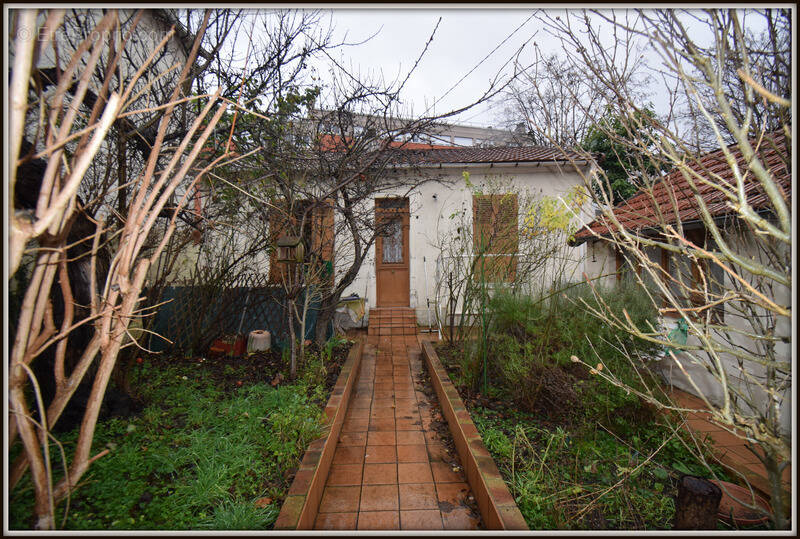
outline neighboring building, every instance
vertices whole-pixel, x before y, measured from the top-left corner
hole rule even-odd
[[[396,143],[403,144],[405,149],[423,149],[419,145],[424,145],[436,147],[474,147],[507,146],[516,145],[517,138],[514,131],[466,124],[454,124],[442,122],[437,122],[420,133],[401,135]],[[357,135],[364,126],[372,125],[376,122],[388,122],[388,128],[401,130],[414,123],[409,120],[401,118],[378,119],[374,117],[362,114],[352,114],[352,125]],[[311,117],[324,120],[330,112],[318,109],[311,112]],[[337,131],[333,122],[325,131],[333,133]],[[351,132],[344,135],[352,135]]]
[[[613,208],[613,213],[625,229],[640,236],[658,236],[666,225],[681,223],[687,239],[710,250],[715,248],[713,239],[703,224],[696,201],[683,172],[676,169],[659,181],[650,192],[643,191]],[[613,223],[601,214],[584,229],[575,234],[575,245],[585,248],[588,243],[587,274],[593,276],[614,274],[605,278],[606,285],[624,279],[634,271],[643,276],[642,268],[631,268],[623,253],[602,238],[609,235]],[[753,241],[751,233],[736,216],[723,192],[709,185],[700,185],[699,193],[725,240],[742,257],[759,256],[758,242]],[[651,260],[659,264],[665,275],[676,277],[680,274],[695,289],[702,289],[702,274],[712,276],[711,292],[719,293],[730,288],[731,276],[716,264],[696,261],[653,247],[644,249]],[[666,356],[660,362],[662,370],[672,385],[696,395],[695,385],[712,402],[719,404],[723,399],[719,384],[702,363],[693,361],[683,352],[676,356],[695,384],[690,383],[673,360]],[[771,173],[791,209],[791,183],[790,148],[782,133],[761,142],[759,153],[760,161]],[[725,303],[712,310],[715,320],[744,332],[740,335],[735,332],[730,333],[732,344],[757,355],[760,345],[757,339],[746,338],[748,334],[760,334],[754,324],[735,312],[726,312]],[[693,172],[704,177],[713,177],[718,185],[725,183],[735,188],[737,181],[722,149],[704,155],[689,165]],[[744,177],[744,189],[750,206],[765,219],[771,219],[769,200],[749,170]],[[760,391],[752,381],[758,379],[759,372],[747,372],[754,379],[749,382],[743,378],[735,357],[726,354],[723,358],[728,373],[740,387],[752,391]],[[776,356],[791,361],[791,329],[788,318],[781,317],[775,334],[787,337],[785,342],[776,343]],[[771,290],[772,300],[781,305],[792,306],[791,290],[776,283]],[[703,305],[705,301],[691,293],[678,295],[681,291],[671,286],[683,307],[691,309]],[[668,329],[674,327],[680,315],[665,304],[661,321]],[[790,425],[789,387],[783,400],[782,425],[788,429]],[[728,149],[736,159],[740,171],[747,171],[748,167],[739,149],[734,145]],[[699,344],[690,336],[689,344]],[[671,201],[673,196],[676,201],[676,210]],[[789,252],[781,253],[788,260]],[[718,333],[717,338],[728,339]],[[665,216],[663,223],[658,214]]]

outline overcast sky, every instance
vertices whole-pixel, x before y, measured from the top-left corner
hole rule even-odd
[[[415,115],[422,114],[428,107],[440,114],[466,105],[476,100],[488,87],[495,75],[525,42],[531,39],[536,29],[536,21],[530,18],[532,9],[450,9],[437,7],[432,9],[336,9],[331,11],[336,37],[343,38],[346,32],[348,41],[357,42],[377,33],[367,44],[337,50],[334,57],[357,69],[381,71],[387,80],[393,80],[401,73],[406,74],[422,51],[440,17],[441,21],[427,53],[406,86],[404,103]],[[484,105],[462,114],[461,120],[486,126],[497,125],[497,114],[491,111],[489,106]],[[532,47],[530,43],[526,48],[529,58]]]
[[[410,117],[429,113],[442,114],[465,106],[477,100],[488,88],[491,80],[499,73],[507,75],[512,71],[515,54],[524,46],[519,59],[522,66],[533,63],[535,43],[544,54],[560,51],[560,44],[542,28],[542,23],[533,16],[537,7],[450,7],[439,5],[434,7],[384,8],[375,7],[337,8],[322,11],[321,25],[334,27],[332,42],[346,41],[354,44],[369,39],[366,43],[335,49],[331,54],[342,65],[362,77],[380,74],[388,82],[404,77],[424,48],[440,18],[441,22],[423,59],[401,94],[405,113]],[[496,101],[482,104],[454,118],[453,122],[502,127],[502,106]],[[652,88],[647,98],[658,110],[667,107],[667,94],[662,82]],[[598,17],[592,16],[603,40],[615,39],[609,25]],[[690,17],[682,17],[687,25],[697,29],[693,38],[701,40],[709,32]],[[648,63],[656,68],[662,60],[651,50],[644,52]],[[325,58],[310,62],[326,80]],[[237,40],[236,49],[243,48],[248,40]],[[550,9],[564,13],[564,8],[554,7]]]

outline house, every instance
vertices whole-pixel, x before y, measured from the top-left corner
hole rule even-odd
[[[606,240],[615,231],[619,230],[610,218],[611,211],[623,229],[637,237],[664,240],[663,233],[668,226],[683,226],[684,238],[711,252],[718,248],[700,213],[701,209],[686,177],[690,174],[713,179],[716,184],[737,188],[736,178],[722,148],[688,162],[684,169],[677,168],[664,176],[649,190],[644,190],[600,216],[574,235],[574,246],[587,247],[587,276],[611,275],[602,279],[608,284],[632,278],[636,272],[647,283],[647,274],[635,260]],[[696,317],[710,307],[712,323],[731,330],[710,329],[709,334],[715,342],[724,342],[727,350],[743,350],[748,354],[765,354],[764,343],[758,336],[773,333],[779,337],[778,342],[770,341],[776,360],[792,363],[790,316],[774,316],[774,327],[769,328],[771,317],[764,310],[749,314],[738,309],[736,301],[725,300],[724,292],[734,288],[733,278],[755,284],[760,278],[739,270],[736,277],[714,262],[674,253],[655,246],[643,247],[648,259],[661,268],[660,275],[676,301],[661,304],[661,323],[668,333],[683,318],[673,304],[678,304],[687,316]],[[778,244],[769,256],[759,250],[752,231],[734,211],[725,193],[709,184],[698,182],[698,193],[720,233],[720,238],[737,254],[746,259],[761,259],[770,267],[784,263],[791,264],[790,246]],[[681,352],[673,360],[668,354],[660,360],[658,367],[671,385],[690,393],[706,397],[712,404],[719,405],[723,402],[723,392],[713,366]],[[791,159],[790,144],[782,133],[773,133],[760,142],[751,141],[761,162],[772,176],[791,212]],[[766,407],[768,403],[763,389],[764,373],[753,361],[746,361],[743,369],[736,355],[728,352],[720,354],[728,377],[739,390],[749,395],[761,395],[755,399]],[[738,170],[745,171],[741,186],[751,207],[760,218],[774,222],[776,217],[769,198],[751,172],[740,149],[734,144],[726,149],[736,159]],[[791,288],[776,282],[762,289],[770,300],[791,310]],[[781,426],[789,431],[791,419],[790,410],[791,374],[789,370],[782,378],[788,385],[782,389]],[[695,335],[688,335],[688,344],[700,344]],[[703,297],[704,289],[714,301]],[[680,286],[675,282],[680,279],[686,286]]]
[[[461,228],[469,246],[475,238],[498,235],[486,251],[488,255],[509,261],[514,272],[521,231],[525,225],[526,198],[556,197],[565,195],[583,183],[580,172],[588,172],[589,163],[575,155],[544,147],[463,147],[400,151],[388,173],[397,178],[397,188],[385,190],[374,197],[375,222],[389,223],[376,240],[349,291],[365,299],[369,308],[408,307],[414,310],[418,324],[436,325],[436,309],[441,313],[446,307],[442,297],[446,283],[450,252],[444,242],[452,241]],[[578,280],[584,269],[584,248],[574,251],[572,274]],[[461,256],[475,256],[469,249]],[[415,181],[426,176],[430,181]],[[415,185],[408,193],[409,184]]]

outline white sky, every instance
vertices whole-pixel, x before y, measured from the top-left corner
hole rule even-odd
[[[465,8],[456,4],[452,7],[440,5],[430,8],[416,6],[404,8],[336,8],[330,11],[335,29],[334,38],[344,39],[345,33],[349,42],[359,42],[377,33],[368,43],[335,51],[334,57],[348,67],[352,66],[354,70],[381,72],[387,80],[394,80],[401,72],[404,77],[424,47],[439,18],[441,22],[427,53],[406,86],[402,98],[411,115],[421,115],[436,102],[432,111],[439,114],[462,107],[474,101],[488,88],[490,81],[516,53],[521,46],[526,45],[519,60],[524,67],[532,62],[534,42],[545,53],[558,52],[560,44],[541,27],[541,23],[531,16],[541,4],[507,7],[482,6]],[[500,126],[501,107],[490,101],[472,109],[453,120],[485,126]],[[652,87],[650,99],[658,110],[667,106],[667,95],[662,83]],[[662,62],[653,51],[645,51],[649,65],[656,66]],[[698,28],[696,39],[702,39],[707,30],[688,19],[684,23]],[[548,8],[554,10],[592,6],[555,5]],[[601,28],[609,26],[604,22],[592,16]],[[610,38],[610,32],[601,32],[601,37]],[[504,69],[507,74],[512,66],[510,62]],[[476,69],[459,83],[472,69]]]
[[[404,77],[424,47],[439,18],[441,23],[425,56],[405,88],[404,101],[413,114],[421,114],[452,87],[452,91],[435,104],[434,112],[440,113],[459,108],[476,100],[488,87],[492,78],[525,42],[531,39],[536,29],[536,20],[530,18],[533,9],[461,9],[436,7],[431,9],[332,9],[336,37],[343,38],[346,32],[348,41],[358,42],[378,32],[376,36],[366,44],[337,50],[334,57],[363,71],[382,72],[386,80],[394,80],[401,72]],[[496,114],[484,104],[463,114],[459,120],[486,126],[497,125]],[[463,81],[456,84],[499,45],[501,46]],[[501,44],[519,25],[523,25],[509,40]],[[525,47],[530,59],[532,52],[532,42]]]

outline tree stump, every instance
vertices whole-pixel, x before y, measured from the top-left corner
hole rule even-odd
[[[679,479],[675,514],[674,529],[681,530],[693,530],[716,529],[717,525],[718,513],[722,492],[718,486],[705,479],[693,476],[684,475]]]

